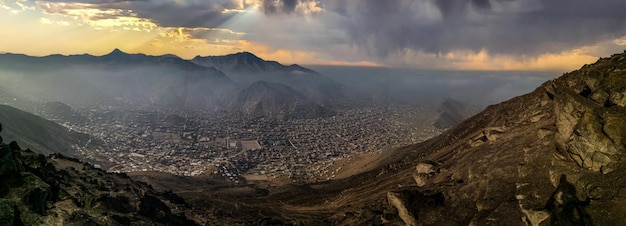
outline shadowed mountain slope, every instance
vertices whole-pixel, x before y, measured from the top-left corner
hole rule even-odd
[[[78,154],[73,152],[72,145],[77,145],[84,146],[90,138],[89,135],[69,131],[64,127],[56,123],[24,111],[5,105],[0,105],[0,121],[4,122],[3,126],[5,130],[3,137],[8,140],[17,140],[23,147],[31,148],[42,154],[61,153],[70,156],[75,156]]]
[[[207,56],[205,57],[197,56],[190,61],[200,65],[208,67],[214,67],[226,71],[240,73],[285,73],[290,74],[307,73],[316,74],[313,70],[308,69],[295,64],[287,66],[281,64],[275,61],[266,61],[249,52],[242,52],[238,53],[222,56]]]
[[[192,107],[205,108],[219,104],[224,95],[235,88],[236,84],[220,71],[212,67],[205,67],[177,57],[165,56],[150,56],[143,54],[129,54],[116,49],[110,53],[102,56],[82,55],[53,55],[41,57],[36,57],[17,54],[0,54],[0,72],[6,82],[22,88],[29,95],[41,98],[47,101],[58,101],[69,103],[89,104],[96,103],[127,102],[163,105],[177,107]]]
[[[69,158],[56,154],[46,157],[28,150],[22,150],[15,141],[8,144],[0,143],[0,225],[197,225],[194,221],[188,220],[184,215],[185,209],[190,208],[182,199],[174,194],[166,192],[162,193],[156,191],[146,184],[133,181],[127,176],[123,174],[110,174],[74,159]]]
[[[291,88],[283,84],[260,81],[252,84],[248,87],[240,91],[230,105],[233,110],[240,111],[249,116],[264,116],[278,119],[301,118],[313,118],[326,117],[332,115],[333,113],[320,105],[318,105],[302,94]]]
[[[450,128],[455,126],[470,116],[469,109],[466,105],[458,101],[451,99],[445,99],[440,105],[437,110],[439,114],[438,118],[435,120],[434,125],[435,127],[444,129],[445,128]]]
[[[247,86],[259,81],[283,84],[297,90],[315,102],[320,103],[334,103],[339,99],[344,98],[343,85],[335,81],[330,78],[310,69],[295,64],[287,66],[274,61],[266,61],[249,52],[242,52],[223,56],[212,56],[202,57],[198,56],[190,61],[208,67],[214,67],[220,70],[227,72],[228,77],[241,84]]]

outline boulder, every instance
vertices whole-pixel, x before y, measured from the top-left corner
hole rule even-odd
[[[19,172],[19,168],[14,160],[13,153],[10,148],[6,145],[2,144],[0,144],[0,162],[3,164],[0,164],[0,178],[2,178],[8,175],[13,174]]]
[[[424,175],[419,174],[415,173],[414,175],[413,173],[413,178],[416,183],[416,184],[418,187],[422,187],[426,185],[428,180],[427,179]]]
[[[569,91],[557,89],[557,95],[555,107],[556,123],[557,130],[556,139],[556,145],[563,153],[567,153],[572,160],[581,167],[595,171],[600,171],[605,174],[613,171],[611,164],[616,162],[623,154],[625,149],[623,138],[626,134],[626,119],[623,118],[624,110],[615,106],[608,106],[599,103],[605,98],[601,90],[594,92],[598,95],[591,95],[590,99],[584,98]]]
[[[618,91],[612,92],[611,93],[609,97],[609,100],[611,104],[614,104],[621,107],[626,107],[626,90],[622,90]]]
[[[417,222],[415,218],[411,212],[407,207],[405,203],[405,202],[400,195],[400,194],[393,192],[388,192],[387,195],[387,199],[389,203],[397,209],[398,213],[398,215],[407,226],[416,226]]]
[[[43,181],[39,178],[31,173],[25,172],[21,174],[24,182],[23,186],[13,189],[12,190],[10,196],[17,198],[21,198],[23,203],[27,205],[30,210],[35,213],[42,215],[44,215],[46,211],[46,203],[50,195],[50,186]]]
[[[0,225],[22,225],[22,223],[19,217],[19,211],[17,208],[16,204],[12,201],[4,199],[0,199]]]
[[[416,165],[416,170],[418,174],[427,174],[434,173],[435,171],[435,169],[434,165],[427,163],[420,163]]]

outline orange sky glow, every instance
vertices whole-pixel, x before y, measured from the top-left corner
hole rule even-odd
[[[131,10],[119,9],[112,7],[107,9],[87,3],[71,3],[38,1],[29,6],[26,0],[19,0],[10,4],[6,1],[0,1],[0,26],[4,27],[0,38],[0,52],[20,53],[39,56],[54,54],[82,54],[103,55],[115,48],[131,53],[144,53],[150,55],[174,54],[186,59],[196,56],[221,55],[245,51],[251,52],[267,60],[275,60],[285,64],[362,66],[376,66],[455,70],[511,70],[568,71],[593,62],[601,55],[597,53],[609,46],[617,50],[626,48],[626,37],[606,39],[557,52],[532,55],[493,53],[488,50],[455,49],[433,53],[411,48],[383,56],[378,56],[351,43],[330,44],[324,47],[317,43],[314,49],[290,45],[282,46],[254,39],[260,35],[250,30],[256,26],[250,22],[264,17],[259,11],[260,6],[252,1],[237,1],[241,4],[233,8],[220,10],[222,14],[237,14],[216,27],[200,27],[168,26],[159,23],[152,19],[146,18]],[[304,23],[311,23],[313,15],[325,11],[313,2],[299,4],[295,10],[302,10],[301,16]],[[299,43],[310,36],[288,36],[269,32],[269,39],[294,43]],[[270,19],[281,20],[276,16]],[[181,0],[177,4],[186,3]]]

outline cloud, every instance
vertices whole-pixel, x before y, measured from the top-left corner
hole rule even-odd
[[[535,56],[529,56],[491,53],[484,49],[477,52],[465,50],[460,50],[450,51],[446,53],[431,53],[407,49],[390,56],[389,66],[400,67],[429,69],[442,70],[468,70],[491,71],[561,71],[573,70],[583,65],[596,61],[599,58],[591,55],[589,51],[599,47],[597,46],[589,46],[556,53],[548,53]]]
[[[192,0],[164,0],[160,1],[140,0],[47,0],[35,2],[47,13],[56,14],[63,14],[75,16],[77,11],[90,12],[99,12],[99,15],[91,15],[90,20],[111,19],[107,16],[122,16],[122,14],[151,21],[159,26],[168,27],[218,27],[242,10],[248,6],[241,0],[214,0],[210,1]],[[109,13],[112,11],[118,12],[115,14]]]
[[[484,49],[491,53],[498,54],[536,55],[547,53],[557,53],[604,40],[612,39],[626,35],[626,22],[623,18],[623,11],[626,7],[626,0],[608,0],[600,2],[581,0],[560,1],[556,0],[390,0],[335,1],[326,0],[321,4],[325,10],[341,15],[341,20],[335,23],[346,31],[353,43],[379,56],[387,56],[395,52],[402,51],[407,48],[432,53],[444,53],[452,51],[467,50],[477,53]]]
[[[150,20],[138,17],[136,13],[129,9],[126,9],[114,7],[103,7],[100,5],[91,3],[49,2],[37,2],[37,5],[42,9],[45,14],[55,16],[64,16],[77,20],[79,25],[87,24],[97,29],[111,28],[141,31],[153,31],[159,26]],[[51,19],[45,18],[46,21]]]
[[[0,8],[7,10],[9,10],[11,13],[16,14],[24,12],[28,10],[34,10],[33,4],[27,0],[16,0],[10,1],[4,0],[0,0]]]
[[[168,1],[144,3],[138,3],[134,4],[133,9],[140,17],[148,18],[165,27],[189,27],[193,28],[200,27],[219,27],[235,15],[242,9],[240,5],[234,3],[234,1],[194,1],[188,0],[186,1]]]
[[[339,0],[41,0],[0,0],[0,10],[7,10],[14,15],[34,15],[37,25],[50,27],[81,26],[84,30],[120,31],[140,37],[141,42],[162,48],[158,50],[150,49],[151,53],[172,51],[187,56],[194,54],[227,53],[238,50],[257,51],[291,62],[349,64],[353,62],[372,65],[382,64],[393,66],[431,68],[482,69],[490,70],[505,69],[523,69],[524,65],[532,69],[574,69],[599,57],[622,51],[626,46],[626,20],[622,19],[626,0],[604,0],[600,2],[585,0]],[[541,62],[551,62],[558,66],[550,67]]]
[[[313,15],[321,12],[323,9],[320,5],[320,1],[310,0],[249,0],[245,2],[250,6],[258,8],[268,15],[279,14],[288,14],[309,15]]]
[[[236,32],[225,28],[191,28],[180,27],[176,28],[161,28],[161,32],[158,34],[162,37],[170,38],[182,41],[196,40],[198,41],[203,40],[209,43],[223,44],[236,42],[234,40],[239,40],[245,33],[240,32]]]

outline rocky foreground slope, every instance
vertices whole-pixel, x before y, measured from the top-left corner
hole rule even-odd
[[[388,193],[388,201],[398,209],[399,216],[406,224],[413,225],[461,224],[484,225],[626,225],[626,111],[626,53],[600,60],[552,81],[547,82],[533,92],[493,106],[437,138],[449,144],[436,150],[417,165],[412,174],[418,188],[393,191]]]
[[[73,159],[54,154],[48,157],[33,152],[29,150],[22,150],[15,141],[8,144],[2,143],[0,138],[0,225],[132,225],[179,225],[195,225],[195,222],[187,219],[182,212],[190,207],[181,198],[172,193],[155,191],[147,184],[135,182],[123,174],[110,174]]]

